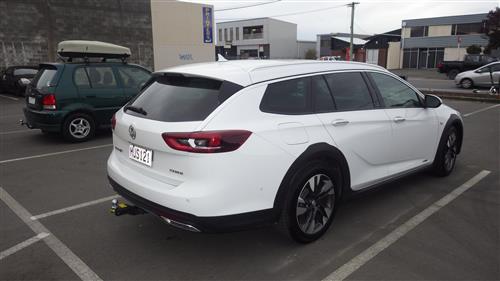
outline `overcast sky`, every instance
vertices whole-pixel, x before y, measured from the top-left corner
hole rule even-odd
[[[268,2],[272,3],[248,8],[215,12],[215,22],[262,17],[271,17],[282,20],[297,23],[299,40],[316,40],[316,34],[335,32],[349,32],[350,20],[350,8],[346,7],[347,1],[328,0],[301,0],[264,1],[250,0],[184,0],[184,1],[204,3],[214,5],[215,10],[246,6]],[[442,0],[416,0],[412,1],[402,0],[385,0],[357,0],[360,4],[356,5],[354,33],[371,34],[381,33],[400,28],[402,19],[409,19],[468,14],[485,13],[500,5],[500,0],[464,0],[460,1]],[[282,16],[278,15],[300,12],[306,12],[313,10],[320,10],[310,13]]]

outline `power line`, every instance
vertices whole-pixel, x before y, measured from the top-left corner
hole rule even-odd
[[[300,12],[295,12],[291,13],[281,14],[266,16],[264,17],[280,17],[296,15],[303,14],[311,13],[329,10],[338,8],[342,7],[346,7],[346,5],[344,4],[342,5],[338,5],[324,8],[318,9],[309,10]],[[220,18],[222,19],[217,19],[220,20],[236,20],[233,18]],[[238,18],[238,20],[241,19],[246,19],[244,18]]]
[[[254,7],[264,5],[275,3],[280,1],[282,0],[277,0],[273,1],[261,3],[251,5],[236,7],[232,8],[216,9],[215,12],[225,11],[241,9],[252,7]]]

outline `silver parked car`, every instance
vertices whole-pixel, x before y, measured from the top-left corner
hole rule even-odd
[[[491,86],[490,68],[491,69],[493,80],[495,84],[499,83],[500,75],[500,61],[496,61],[483,66],[474,70],[465,71],[458,74],[455,78],[455,84],[460,87],[467,89],[474,87],[487,87]]]

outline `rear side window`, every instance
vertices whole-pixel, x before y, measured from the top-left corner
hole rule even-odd
[[[260,106],[261,111],[271,113],[295,115],[311,113],[311,107],[309,95],[310,89],[310,77],[306,77],[302,78],[288,80],[270,84],[268,85]]]
[[[167,122],[199,121],[203,120],[228,98],[241,89],[242,87],[233,83],[200,77],[190,77],[174,74],[172,75],[166,75],[155,78],[155,81],[130,103],[131,106],[142,108],[146,113],[146,115],[140,114],[128,109],[127,114],[149,119]]]
[[[85,68],[81,67],[79,68],[77,68],[74,73],[74,82],[77,87],[82,88],[90,88],[90,84],[88,76],[86,72]]]
[[[347,72],[345,73],[337,73],[325,75],[327,81],[333,94],[335,104],[338,111],[359,110],[370,109],[374,108],[374,103],[368,88],[360,72]]]
[[[35,81],[36,88],[40,90],[46,88],[50,86],[53,79],[57,72],[57,70],[55,69],[43,68],[45,69],[40,70]]]
[[[117,84],[115,76],[112,67],[87,67],[88,75],[90,79],[91,87],[94,88],[116,88]]]
[[[421,107],[421,103],[416,92],[406,85],[400,81],[390,76],[384,74],[376,73],[369,73],[375,83],[384,102],[387,108],[393,108],[416,107]]]
[[[125,88],[134,88],[139,89],[142,85],[148,81],[151,76],[149,73],[144,70],[140,69],[136,67],[118,67],[118,71],[121,78],[123,82]]]
[[[14,70],[14,74],[15,76],[24,75],[36,75],[38,71],[37,69],[31,69],[28,68],[24,69],[16,69]]]
[[[315,112],[321,113],[324,112],[330,112],[335,110],[335,106],[329,89],[325,79],[323,76],[313,76],[312,79],[312,92],[314,103]]]

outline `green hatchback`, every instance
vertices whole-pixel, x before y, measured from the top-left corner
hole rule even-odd
[[[80,62],[76,63],[59,63],[41,64],[39,72],[31,84],[27,86],[26,97],[26,106],[24,110],[26,121],[22,121],[31,129],[40,129],[44,132],[61,133],[67,140],[75,142],[85,141],[93,137],[97,128],[110,126],[111,119],[114,113],[138,93],[143,85],[150,79],[151,75],[150,71],[140,66],[121,62]]]

